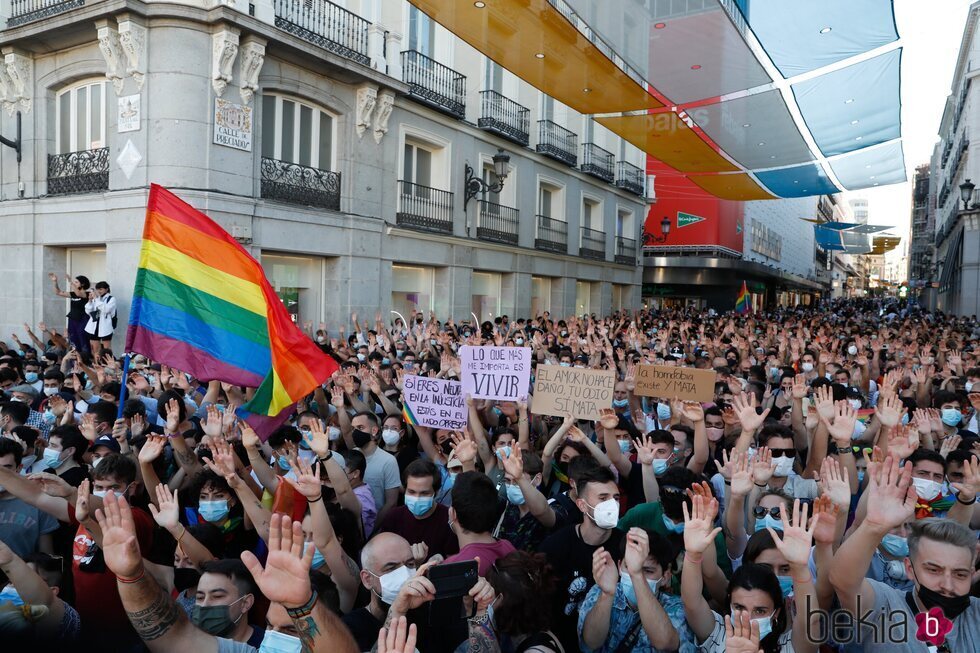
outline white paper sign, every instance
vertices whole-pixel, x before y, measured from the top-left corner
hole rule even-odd
[[[118,97],[117,132],[122,133],[140,130],[140,120],[141,116],[140,107],[140,94]]]
[[[461,374],[464,394],[469,394],[475,399],[494,399],[504,401],[515,401],[528,395],[530,378],[532,350],[528,347],[462,346],[460,350]]]
[[[403,382],[403,415],[408,423],[437,429],[460,430],[465,428],[468,420],[468,410],[462,395],[462,388],[460,382],[412,375],[405,375]]]
[[[214,115],[214,130],[213,143],[245,151],[251,151],[252,145],[252,108],[237,104],[216,97]]]

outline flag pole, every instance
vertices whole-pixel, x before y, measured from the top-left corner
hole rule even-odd
[[[128,353],[124,355],[122,371],[122,376],[120,386],[120,394],[117,415],[117,420],[123,418],[123,408],[126,398],[128,375],[130,364],[130,354]]]

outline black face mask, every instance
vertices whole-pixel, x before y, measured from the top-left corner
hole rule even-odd
[[[938,606],[949,620],[954,619],[970,607],[970,595],[950,597],[942,595],[935,591],[920,585],[918,591],[919,598],[927,610]]]
[[[200,572],[192,568],[174,568],[173,577],[174,588],[179,592],[196,587],[201,576]]]
[[[453,444],[451,440],[446,440],[440,445],[442,450],[444,454],[448,456],[453,450]]]
[[[363,448],[371,442],[372,438],[371,434],[364,431],[355,429],[352,434],[352,439],[356,448]]]

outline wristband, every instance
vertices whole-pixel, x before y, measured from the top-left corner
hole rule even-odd
[[[309,600],[302,605],[295,608],[286,607],[287,614],[290,618],[295,619],[303,618],[309,616],[312,612],[318,598],[317,590],[313,589]]]
[[[187,529],[181,524],[182,529],[180,535],[175,540],[179,543],[184,535],[186,535]]]
[[[853,454],[853,450],[851,446],[847,446],[843,447],[835,445],[835,454],[840,455]]]
[[[333,452],[331,449],[326,456],[322,457],[318,457],[319,462],[325,462],[331,460],[333,456]]]
[[[140,573],[134,577],[130,577],[116,576],[117,581],[121,583],[127,584],[131,584],[136,583],[140,581],[144,578],[146,572],[145,568],[141,568]]]
[[[309,504],[316,503],[314,502],[322,501],[322,491],[321,494],[315,499],[307,499]]]
[[[756,487],[765,488],[767,487],[767,484],[763,483],[765,484],[754,483],[754,484]]]
[[[963,505],[973,506],[976,502],[976,498],[975,496],[973,500],[967,501],[962,501],[959,496],[958,494],[957,497],[957,502]]]
[[[724,484],[727,486],[731,486],[732,484],[730,480],[728,479],[724,479]]]

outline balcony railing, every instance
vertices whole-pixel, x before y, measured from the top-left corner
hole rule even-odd
[[[399,200],[399,208],[396,214],[396,223],[401,226],[405,226],[422,230],[448,234],[453,234],[453,193],[402,180],[398,182],[400,187]]]
[[[265,157],[261,161],[261,198],[277,200],[340,211],[340,173],[329,171]]]
[[[482,114],[478,121],[478,127],[497,134],[526,147],[529,142],[529,109],[493,90],[486,90],[481,92],[482,100]]]
[[[610,183],[614,182],[615,176],[614,169],[615,159],[613,154],[599,147],[593,143],[585,143],[583,146],[583,154],[581,170],[586,173]]]
[[[605,232],[583,227],[581,228],[580,257],[592,259],[605,260]]]
[[[536,151],[544,155],[564,163],[575,168],[577,162],[577,134],[549,120],[538,120],[539,133]]]
[[[466,77],[452,69],[439,63],[417,51],[403,51],[402,56],[403,81],[409,86],[410,94],[426,104],[460,119],[465,118]]]
[[[519,213],[518,209],[501,205],[496,203],[484,200],[478,200],[478,214],[477,237],[482,240],[504,243],[514,245],[518,245]]]
[[[637,240],[619,235],[616,239],[615,258],[615,262],[626,265],[635,265],[637,261]]]
[[[7,27],[13,27],[39,20],[62,13],[84,6],[84,0],[10,0],[11,14],[7,21]]]
[[[275,18],[276,27],[336,54],[364,65],[371,65],[368,47],[368,30],[370,23],[366,20],[327,0],[274,0]]]
[[[556,220],[546,216],[537,215],[537,232],[535,242],[535,248],[540,250],[563,254],[567,254],[567,223],[559,220]]]
[[[48,156],[47,195],[58,195],[84,193],[108,190],[109,184],[109,148],[98,148]]]
[[[644,195],[645,191],[644,185],[645,177],[643,170],[636,166],[625,161],[618,162],[618,172],[616,180],[616,186],[641,197]]]

